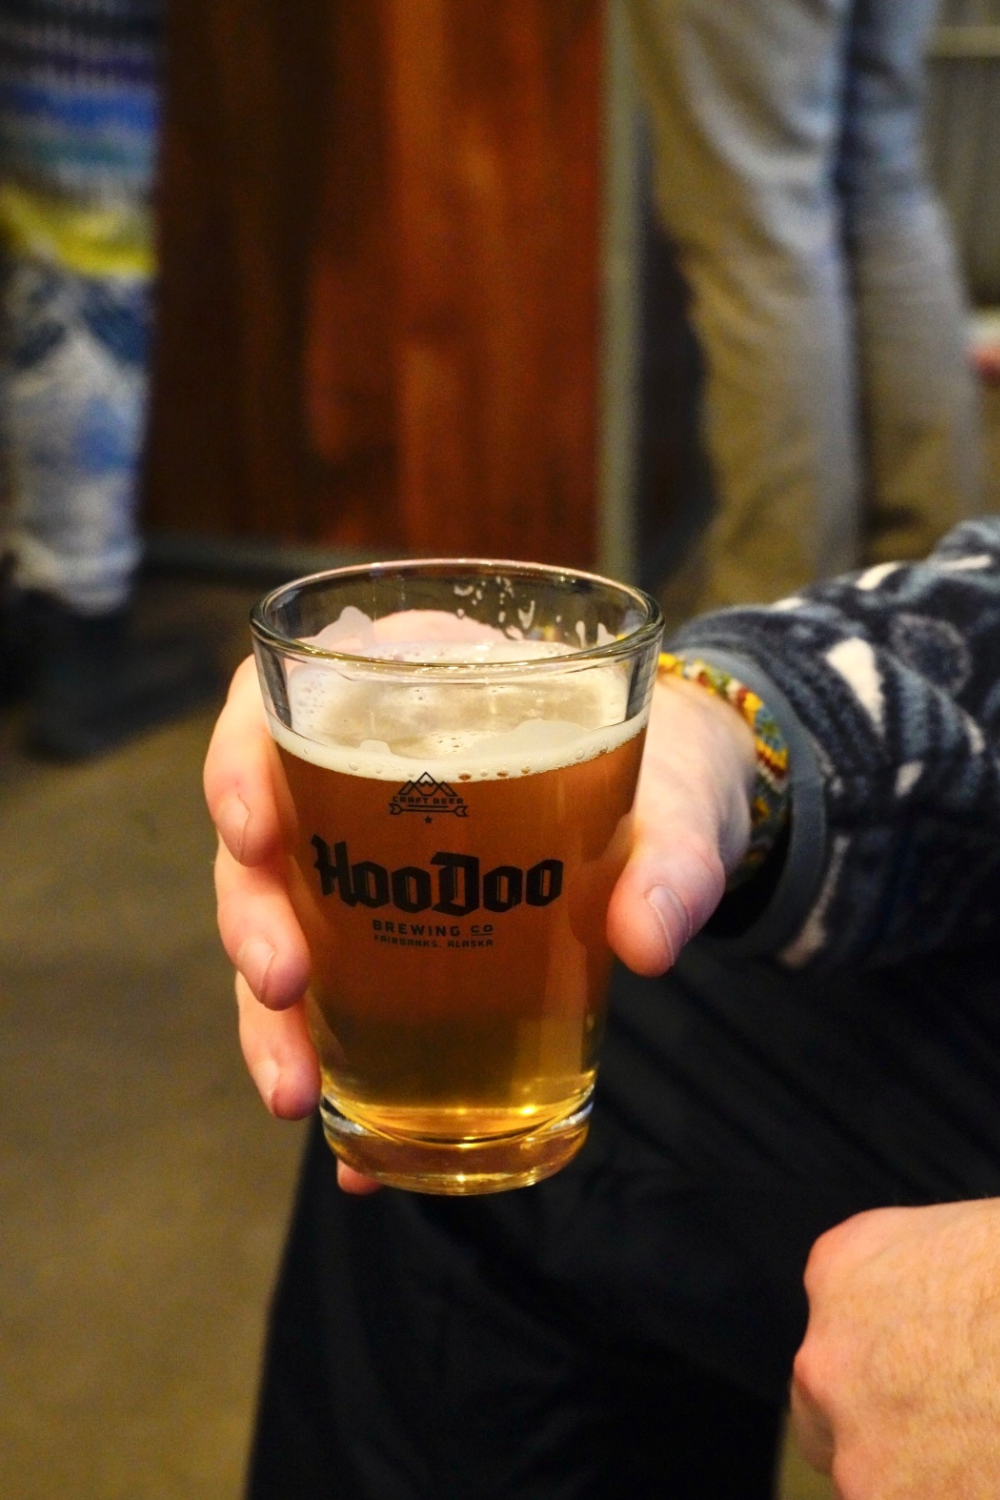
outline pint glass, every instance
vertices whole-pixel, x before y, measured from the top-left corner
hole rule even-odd
[[[662,625],[657,604],[637,590],[586,574],[513,562],[441,560],[346,568],[293,582],[267,595],[251,613],[254,645],[265,704],[285,778],[280,791],[292,898],[311,952],[308,1022],[322,1068],[322,1122],[328,1142],[345,1162],[380,1181],[425,1192],[468,1194],[524,1185],[557,1171],[583,1143],[590,1111],[611,959],[605,933],[608,900],[628,854],[632,807]]]

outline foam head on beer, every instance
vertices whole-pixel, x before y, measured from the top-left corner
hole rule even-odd
[[[399,678],[352,674],[349,663],[296,663],[287,679],[291,726],[271,720],[276,739],[292,753],[346,774],[392,780],[408,777],[417,761],[426,773],[469,780],[529,775],[604,753],[639,731],[643,719],[622,722],[628,690],[627,672],[615,663],[545,678],[503,674],[502,667],[569,657],[574,649],[560,641],[512,639],[496,628],[435,611],[408,611],[374,621],[350,607],[339,620],[308,643],[339,655],[434,668],[432,672]],[[494,680],[440,682],[440,669],[447,666],[492,668]]]

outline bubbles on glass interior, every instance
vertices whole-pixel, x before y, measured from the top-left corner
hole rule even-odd
[[[537,602],[533,599],[526,608],[517,608],[518,624],[510,622],[507,608],[499,608],[495,626],[469,616],[463,606],[453,610],[403,610],[374,620],[352,605],[345,606],[339,618],[305,641],[309,644],[339,655],[406,662],[473,664],[483,660],[515,660],[533,656],[536,652],[522,650],[523,642],[542,642],[567,651],[606,646],[617,638],[600,621],[591,637],[584,620],[578,618],[568,632],[561,614],[546,623],[536,624]],[[455,593],[481,603],[484,589],[474,584],[452,586]],[[497,655],[498,646],[511,642],[516,649]]]

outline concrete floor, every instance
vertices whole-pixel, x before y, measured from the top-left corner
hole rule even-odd
[[[239,1495],[266,1300],[282,1238],[301,1132],[270,1121],[244,1075],[235,1035],[231,979],[214,933],[210,874],[213,839],[200,799],[199,769],[214,713],[209,710],[97,763],[70,768],[33,764],[16,750],[16,717],[0,725],[0,845],[4,852],[4,897],[0,914],[0,1008],[6,1080],[0,1099],[0,1238],[3,1242],[0,1305],[0,1494],[13,1500],[224,1500]],[[189,605],[231,660],[238,653],[247,601],[238,591],[171,587],[167,614]]]
[[[232,1500],[240,1495],[266,1302],[278,1258],[302,1130],[270,1121],[244,1075],[236,1038],[230,973],[215,938],[210,874],[213,839],[201,801],[198,775],[214,712],[209,710],[93,764],[70,768],[38,765],[18,753],[16,715],[0,721],[0,847],[4,852],[4,897],[0,911],[0,1014],[7,1081],[0,1097],[0,1276],[0,1496],[14,1500]],[[145,587],[143,607],[157,615],[195,619],[231,666],[245,650],[246,590],[160,580]],[[789,1454],[781,1500],[821,1500],[831,1492]]]

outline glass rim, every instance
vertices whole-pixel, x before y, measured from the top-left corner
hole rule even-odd
[[[470,557],[426,557],[356,564],[323,570],[288,581],[269,591],[253,605],[250,614],[251,631],[256,641],[282,655],[317,662],[341,663],[346,667],[407,676],[437,672],[452,678],[463,676],[495,676],[513,672],[563,671],[628,656],[660,636],[665,624],[660,606],[652,596],[638,587],[585,570],[549,564]],[[556,657],[529,657],[499,661],[434,662],[406,661],[334,651],[284,633],[267,622],[266,611],[292,590],[318,586],[337,578],[359,578],[397,572],[412,573],[474,570],[495,577],[510,571],[523,578],[592,584],[611,590],[640,608],[647,617],[625,635],[598,646],[573,648]]]

